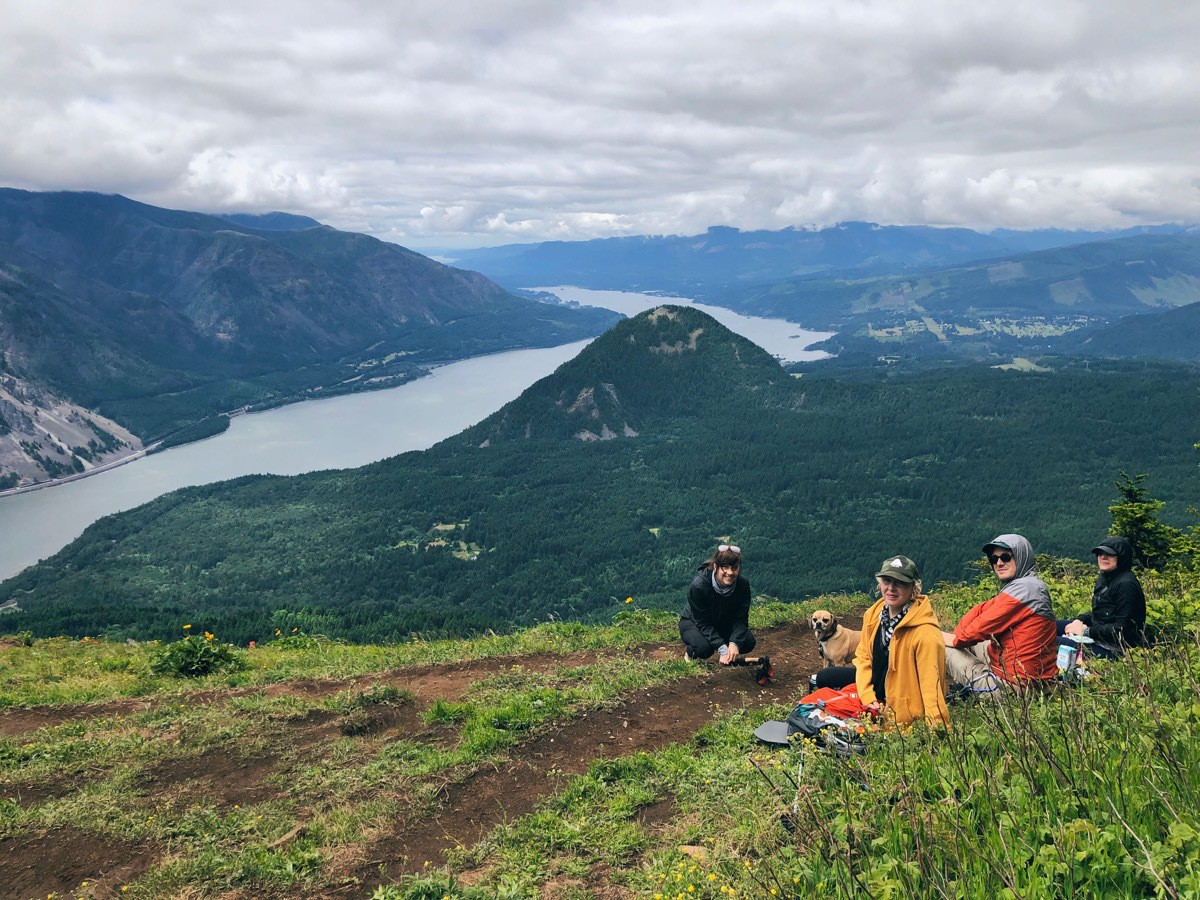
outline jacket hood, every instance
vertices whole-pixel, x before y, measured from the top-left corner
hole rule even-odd
[[[1043,581],[1037,576],[1035,559],[1031,544],[1023,536],[1016,534],[1002,534],[995,538],[984,547],[985,552],[992,547],[1007,547],[1013,554],[1017,572],[1015,577],[1006,582],[1002,582],[1002,589],[1004,593],[1017,600],[1036,614],[1051,619],[1055,618],[1048,589]]]
[[[933,610],[929,597],[923,593],[914,598],[911,607],[897,626],[897,630],[924,625],[933,625],[940,629],[940,625],[936,615]],[[873,617],[878,620],[883,603],[881,598],[872,607],[865,618]]]
[[[1117,566],[1114,573],[1126,571],[1132,569],[1134,553],[1132,542],[1121,536],[1108,536],[1101,540],[1092,551],[1094,555],[1103,552],[1107,555],[1111,555],[1117,557]]]
[[[985,554],[993,547],[1008,548],[1013,554],[1016,565],[1016,574],[1013,580],[1036,574],[1035,559],[1031,544],[1027,539],[1018,534],[1000,534],[982,547]]]

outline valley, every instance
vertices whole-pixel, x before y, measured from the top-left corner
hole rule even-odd
[[[297,218],[269,230],[218,217],[154,207],[117,196],[70,192],[38,193],[0,188],[0,376],[10,394],[27,398],[40,409],[65,403],[118,423],[144,445],[161,441],[165,447],[222,432],[231,413],[400,384],[424,375],[433,365],[513,348],[552,346],[594,336],[618,317],[601,309],[572,309],[515,296],[476,273],[453,269],[393,244]],[[0,434],[12,437],[0,462],[0,484],[9,487],[42,482],[87,468],[89,443],[73,445],[70,430],[47,421],[47,430],[34,427],[30,418],[0,413]]]
[[[851,588],[860,576],[848,562],[902,544],[913,548],[934,580],[957,580],[969,574],[981,536],[1007,526],[1031,534],[1038,552],[1078,555],[1104,530],[1120,472],[1152,472],[1151,490],[1164,499],[1166,520],[1182,525],[1196,491],[1195,422],[1200,419],[1200,374],[1183,366],[1111,363],[1014,371],[968,365],[928,371],[788,374],[772,356],[694,308],[665,305],[624,321],[487,418],[434,446],[358,468],[284,478],[255,476],[178,491],[95,524],[61,552],[0,585],[0,601],[16,600],[5,627],[41,635],[96,633],[139,639],[168,636],[193,609],[204,609],[213,627],[239,643],[261,639],[283,624],[351,641],[402,640],[411,635],[467,634],[554,619],[593,621],[608,618],[631,592],[652,608],[668,608],[703,549],[730,534],[749,549],[763,593],[788,600]],[[478,550],[461,559],[436,528],[439,523],[464,523],[455,540]],[[1008,469],[1020,473],[1020,492],[978,474]],[[1093,398],[1099,391],[1108,399],[1100,421]]]

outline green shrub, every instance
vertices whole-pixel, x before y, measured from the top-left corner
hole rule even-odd
[[[274,639],[270,642],[272,647],[276,649],[297,650],[312,650],[320,646],[322,639],[312,636],[293,628],[291,633],[284,635],[280,629],[276,629]]]
[[[210,632],[205,632],[204,637],[189,634],[183,639],[164,646],[151,661],[151,671],[156,674],[183,677],[201,677],[220,672],[235,672],[245,670],[249,665],[244,655],[229,644],[218,643]]]

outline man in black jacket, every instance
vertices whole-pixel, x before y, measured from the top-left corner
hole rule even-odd
[[[1111,536],[1105,538],[1093,549],[1100,572],[1095,585],[1092,601],[1092,610],[1071,621],[1059,620],[1059,634],[1071,638],[1081,636],[1092,638],[1091,652],[1097,657],[1114,658],[1121,656],[1127,647],[1140,646],[1145,643],[1146,601],[1140,582],[1132,571],[1133,557],[1133,546],[1125,537]]]

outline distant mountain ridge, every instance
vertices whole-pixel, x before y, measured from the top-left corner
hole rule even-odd
[[[729,228],[710,228],[706,234],[687,237],[642,237],[508,246],[459,252],[459,259],[507,284],[548,287],[561,284],[607,289],[648,291],[686,296],[753,315],[784,318],[811,328],[838,330],[839,334],[819,347],[835,354],[869,358],[907,353],[960,354],[979,358],[1032,353],[1123,351],[1121,341],[1086,341],[1087,332],[1135,313],[1163,311],[1200,300],[1200,229],[1176,224],[1132,228],[1110,233],[1054,230],[975,232],[967,229],[877,225],[852,221],[825,229],[743,232]],[[1168,353],[1150,346],[1151,355],[1194,360],[1182,347]]]
[[[792,279],[767,286],[715,292],[722,305],[774,315],[805,315],[826,326],[856,320],[886,321],[928,313],[977,316],[1068,315],[1101,319],[1155,308],[1168,309],[1200,299],[1200,238],[1200,234],[1144,235],[990,258],[960,265],[921,269],[910,273],[866,278],[823,276]]]
[[[595,289],[668,292],[695,299],[742,286],[764,284],[823,272],[852,271],[858,277],[945,266],[994,257],[1147,233],[1175,234],[1187,230],[1182,224],[1137,228],[1114,233],[1070,232],[1054,229],[1023,232],[1003,229],[986,234],[968,229],[924,226],[883,226],[867,222],[847,222],[825,228],[740,231],[736,228],[715,226],[702,235],[638,236],[567,242],[560,241],[449,251],[455,262],[477,270],[507,286],[524,288],[565,284]]]
[[[243,213],[226,214],[221,217],[240,225],[261,230],[301,230],[314,227],[321,227],[322,223],[310,217],[297,215],[281,212],[272,212],[263,214],[251,214]]]
[[[109,416],[143,438],[159,437],[208,416],[248,404],[297,399],[314,390],[348,390],[399,382],[414,376],[423,364],[521,346],[544,346],[592,336],[618,317],[609,311],[566,309],[514,296],[481,275],[443,265],[402,247],[283,214],[228,218],[157,208],[118,196],[87,193],[36,193],[0,188],[0,367],[13,384]],[[0,480],[7,471],[0,452]]]

